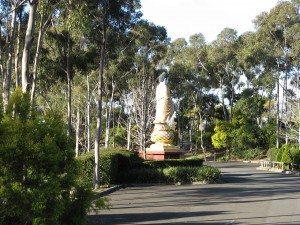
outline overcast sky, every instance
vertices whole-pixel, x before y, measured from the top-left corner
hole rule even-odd
[[[236,29],[239,35],[246,31],[254,30],[253,19],[259,14],[264,11],[268,11],[275,6],[278,0],[141,0],[142,6],[143,18],[155,23],[157,25],[163,26],[167,29],[169,37],[173,40],[177,38],[183,37],[187,39],[190,35],[201,32],[205,37],[207,42],[213,41],[223,28],[227,27]]]

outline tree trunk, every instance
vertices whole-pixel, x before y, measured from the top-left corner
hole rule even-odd
[[[223,87],[223,79],[224,78],[220,77],[220,85],[221,95],[222,109],[223,107],[224,120],[227,121],[227,114],[225,106],[224,98]]]
[[[71,135],[72,127],[71,121],[72,117],[72,101],[71,103],[72,97],[71,75],[70,60],[70,53],[71,49],[70,38],[70,34],[68,33],[67,41],[67,45],[66,62],[66,66],[67,84],[67,95],[68,100],[67,107],[67,132],[69,137]]]
[[[4,75],[4,70],[2,56],[3,53],[1,52],[3,52],[2,47],[4,46],[0,46],[0,77],[3,77]],[[2,34],[1,23],[0,26],[0,39],[2,39]]]
[[[296,94],[298,100],[297,103],[298,119],[298,148],[300,151],[300,74],[297,74],[297,91],[298,89],[297,96]]]
[[[277,83],[277,94],[276,99],[277,97],[276,104],[276,148],[279,148],[279,125],[280,127],[279,120],[279,103],[280,105],[279,100],[279,76],[278,74]]]
[[[206,152],[203,141],[203,132],[205,128],[205,126],[204,126],[201,113],[199,113],[200,120],[201,122],[200,121],[201,125],[201,128],[199,129],[200,131],[200,142],[201,148],[203,152],[205,162],[207,160],[206,157]]]
[[[77,158],[79,154],[79,139],[80,123],[80,113],[79,108],[78,106],[77,113],[77,117],[76,132],[76,139],[75,152]]]
[[[89,152],[91,149],[91,145],[90,128],[90,91],[89,76],[87,76],[87,151]]]
[[[230,123],[232,121],[233,115],[233,108],[234,94],[234,80],[233,79],[235,78],[232,78],[231,85],[232,92],[231,92],[230,107]]]
[[[21,23],[20,20],[18,23],[18,27],[16,41],[15,59],[15,63],[14,67],[15,73],[15,86],[18,87],[19,87],[21,82],[20,83],[19,69],[19,65],[20,49],[20,33],[21,27]]]
[[[112,106],[114,94],[114,90],[115,86],[112,80],[112,86],[111,97],[109,101],[109,106],[107,110],[107,119],[106,124],[105,141],[105,148],[107,149],[109,146],[109,142],[110,136],[109,138],[110,132],[111,115],[112,110]]]
[[[24,92],[28,92],[29,90],[29,60],[33,39],[34,29],[35,19],[38,1],[36,0],[31,0],[33,1],[29,1],[29,17],[27,25],[26,35],[25,40],[22,57],[21,75],[22,79],[22,91]]]
[[[95,146],[95,150],[94,148],[95,154],[94,177],[94,188],[96,189],[98,188],[100,183],[99,170],[99,157],[100,141],[101,133],[102,113],[102,106],[103,88],[103,84],[104,66],[104,62],[106,47],[106,30],[105,21],[104,23],[103,30],[103,34],[100,53],[99,73],[98,80],[97,110],[97,122],[96,129]]]
[[[285,108],[284,106],[285,112],[285,118],[286,116],[285,125],[285,144],[288,144],[288,138],[289,140],[288,131],[289,133],[288,128],[289,119],[288,116],[288,78],[287,65],[285,65],[285,68],[286,72],[285,70],[284,86],[284,92],[283,92],[285,95],[284,99],[285,101]]]
[[[12,9],[13,9],[12,13],[11,30],[9,37],[8,56],[7,62],[6,67],[7,65],[6,72],[4,77],[3,86],[3,103],[4,111],[6,111],[6,109],[8,102],[10,94],[11,83],[12,71],[12,62],[14,46],[15,36],[16,15],[15,5],[12,5]]]
[[[48,22],[51,17],[49,17],[47,21],[44,24],[44,15],[42,11],[41,13],[40,24],[38,37],[36,51],[34,59],[33,70],[32,74],[33,74],[32,80],[31,99],[31,105],[35,104],[34,103],[36,88],[37,70],[37,69],[39,58],[40,51],[43,45],[43,36],[45,32],[47,25]]]
[[[130,150],[131,142],[131,130],[132,116],[130,111],[129,114],[128,122],[127,131],[127,150]]]

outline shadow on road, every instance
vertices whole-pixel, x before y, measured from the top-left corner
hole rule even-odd
[[[111,214],[103,215],[99,217],[98,215],[89,216],[89,225],[104,224],[113,224],[115,225],[120,224],[134,223],[138,224],[140,222],[144,222],[167,221],[172,219],[189,218],[203,216],[208,216],[218,214],[227,213],[223,211],[220,211],[216,212],[164,212],[142,213],[144,214],[136,213],[129,213],[125,215],[123,214]],[[214,224],[221,224],[219,223],[211,223]],[[195,224],[194,222],[190,224]],[[169,224],[171,223],[165,223],[165,224]],[[176,224],[177,223],[173,223],[171,224]],[[164,224],[164,223],[160,223],[160,224]]]
[[[222,170],[222,179],[223,183],[219,184],[199,185],[184,185],[180,186],[168,185],[137,187],[130,187],[111,194],[113,208],[109,211],[92,212],[88,219],[88,225],[103,224],[199,224],[229,224],[278,224],[300,224],[300,216],[299,211],[296,207],[300,206],[300,180],[297,176],[278,174],[255,170],[256,165],[236,163],[213,164]],[[286,212],[282,211],[282,204],[285,204]]]

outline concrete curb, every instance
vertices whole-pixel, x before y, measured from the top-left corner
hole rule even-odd
[[[96,192],[95,190],[94,194],[95,192],[95,197],[93,198],[97,199],[95,198],[100,198],[110,194],[125,187],[124,185],[116,185],[100,192]]]

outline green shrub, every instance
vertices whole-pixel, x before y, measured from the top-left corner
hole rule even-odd
[[[93,152],[89,152],[84,154],[83,154],[76,158],[77,161],[79,166],[79,170],[78,183],[80,183],[91,188],[93,187],[94,169],[94,154]]]
[[[134,153],[127,150],[119,149],[104,149],[106,150],[101,149],[100,154],[100,180],[101,184],[110,184],[119,183],[122,181],[121,172],[128,172],[132,165],[141,163],[142,159],[140,158]],[[94,152],[91,152],[80,155],[77,159],[80,165],[80,182],[86,184],[90,187],[94,186],[93,185],[94,163]]]
[[[281,161],[285,163],[289,163],[298,164],[300,163],[300,152],[298,148],[294,146],[288,145],[284,145],[281,147],[282,151],[282,156]]]
[[[132,183],[173,183],[171,184],[178,183],[189,183],[198,181],[215,182],[220,178],[220,170],[216,168],[208,166],[196,167],[184,167],[181,166],[177,167],[168,167],[163,169],[159,168],[144,168],[132,169],[127,172],[121,173],[123,178],[122,182],[127,184]]]
[[[276,161],[277,160],[277,156],[279,149],[275,148],[270,148],[267,152],[267,157],[268,157],[270,161]]]
[[[203,166],[197,170],[197,176],[192,179],[195,181],[205,181],[209,183],[213,183],[217,182],[220,178],[221,174],[221,171],[217,168],[209,166]]]
[[[263,150],[258,148],[253,148],[255,149],[249,149],[245,150],[244,157],[245,161],[246,160],[261,159],[262,158],[264,154]]]
[[[162,170],[165,176],[168,183],[175,183],[179,182],[184,183],[190,183],[194,180],[192,179],[197,176],[197,170],[200,168],[194,167],[169,167]]]
[[[123,183],[127,184],[134,183],[169,183],[198,181],[201,179],[209,182],[216,177],[212,172],[216,173],[216,171],[212,169],[206,169],[206,167],[202,167],[203,160],[198,158],[188,159],[172,159],[161,161],[144,161],[132,152],[124,150],[109,149],[111,150],[102,150],[101,153],[100,164],[101,184]],[[81,173],[80,177],[81,183],[92,186],[93,182],[92,178],[93,176],[94,154],[90,152],[82,155],[77,158],[81,166]]]
[[[279,148],[281,149],[278,149],[278,151],[276,155],[276,161],[281,162],[282,162],[282,157],[284,149],[283,148]]]
[[[263,150],[262,150],[258,148],[253,148],[255,149],[246,149],[242,150],[240,149],[236,149],[231,152],[231,157],[237,159],[249,160],[258,159],[262,158],[264,154]]]
[[[138,168],[144,168],[142,167],[149,168],[159,168],[161,169],[169,167],[201,167],[203,163],[203,159],[196,158],[193,158],[189,159],[171,159],[152,161],[145,161],[141,163],[134,164],[133,167]]]
[[[165,183],[166,181],[165,177],[162,171],[162,169],[152,168],[140,168],[138,169],[132,169],[126,172],[121,172],[120,175],[120,182],[123,183],[127,184],[132,183],[130,184],[139,183]]]
[[[0,121],[0,219],[0,224],[7,225],[5,224],[59,225],[84,224],[84,221],[90,201],[91,191],[80,184],[76,183],[76,178],[78,170],[78,165],[74,159],[74,147],[67,136],[65,125],[61,119],[61,115],[53,114],[40,115],[36,112],[30,112],[30,107],[28,96],[21,93],[21,91],[17,91],[11,97],[7,112]]]

